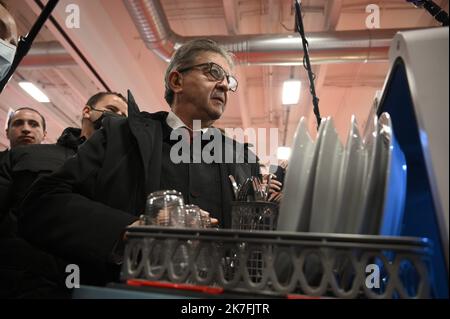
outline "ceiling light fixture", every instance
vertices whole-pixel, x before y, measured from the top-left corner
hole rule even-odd
[[[291,79],[283,82],[282,100],[282,104],[285,105],[294,105],[298,103],[300,96],[301,85],[301,81],[299,80],[293,80]]]
[[[32,97],[37,101],[41,103],[46,103],[50,102],[49,98],[47,97],[45,93],[40,90],[37,86],[30,82],[21,81],[23,82],[19,82],[19,86]]]
[[[291,152],[291,148],[290,147],[280,146],[277,150],[277,158],[280,160],[288,160],[290,157]]]

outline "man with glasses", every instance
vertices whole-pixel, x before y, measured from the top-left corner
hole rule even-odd
[[[18,208],[29,187],[38,177],[47,175],[59,168],[68,158],[74,156],[85,140],[91,137],[95,130],[101,127],[103,118],[110,116],[120,117],[127,115],[127,106],[125,98],[121,94],[110,92],[99,92],[90,98],[83,109],[81,129],[70,127],[65,129],[56,144],[45,144],[35,145],[45,134],[45,120],[40,114],[30,108],[21,108],[15,111],[8,120],[7,135],[11,142],[11,147],[0,167],[0,298],[14,298],[18,297],[31,298],[61,297],[67,294],[64,284],[64,276],[60,276],[67,264],[58,260],[46,253],[35,248],[17,234]]]
[[[211,217],[217,219],[220,227],[229,228],[231,223],[230,215],[233,190],[228,176],[232,175],[241,183],[245,178],[259,174],[258,163],[236,163],[236,159],[257,158],[244,147],[240,148],[237,142],[225,136],[211,126],[223,115],[229,94],[237,90],[237,81],[232,75],[233,64],[231,55],[213,41],[201,38],[182,45],[171,59],[165,75],[165,98],[171,108],[170,112],[140,113],[130,92],[128,96],[129,111],[128,118],[123,120],[105,120],[102,130],[94,134],[80,149],[76,157],[68,160],[61,170],[36,182],[23,203],[20,231],[33,243],[76,264],[83,262],[91,266],[80,269],[81,281],[89,274],[98,280],[118,280],[120,256],[123,251],[122,239],[126,226],[139,223],[139,215],[144,213],[146,195],[159,190],[174,189],[183,194],[185,204],[195,204],[209,212]],[[232,150],[234,162],[230,163],[220,160],[209,162],[189,162],[176,163],[171,156],[172,148],[181,141],[173,138],[175,130],[185,130],[187,136],[206,135],[220,139],[223,153]],[[198,130],[192,121],[200,122]]]

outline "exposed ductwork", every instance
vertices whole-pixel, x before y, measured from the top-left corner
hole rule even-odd
[[[374,62],[387,61],[390,43],[397,30],[388,30],[375,29],[371,30],[345,31],[337,31],[309,33],[308,38],[312,64],[352,62]],[[302,49],[300,36],[292,34],[273,34],[273,35],[207,36],[221,44],[227,49],[235,54],[238,63],[246,65],[293,65],[302,63]],[[181,36],[172,31],[159,0],[123,0],[126,7],[147,47],[164,60],[169,61],[175,49],[185,42],[194,38]]]

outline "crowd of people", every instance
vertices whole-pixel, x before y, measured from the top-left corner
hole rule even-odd
[[[249,177],[261,175],[259,163],[247,160],[254,156],[246,144],[242,145],[214,127],[214,123],[223,115],[230,94],[236,91],[239,82],[233,75],[233,56],[216,43],[208,39],[197,39],[186,43],[177,49],[169,64],[164,78],[165,86],[164,96],[170,108],[170,112],[142,113],[129,90],[127,98],[115,92],[100,92],[92,96],[82,109],[81,128],[67,127],[55,144],[46,144],[46,122],[39,110],[19,105],[7,120],[6,135],[11,147],[0,153],[0,298],[15,298],[70,297],[70,292],[65,285],[65,266],[72,263],[80,266],[82,283],[96,285],[118,280],[124,245],[124,232],[127,226],[140,224],[139,217],[144,210],[146,195],[159,190],[176,190],[182,193],[185,203],[196,205],[206,212],[219,228],[231,227],[230,211],[234,196],[229,176],[233,176],[239,184]],[[223,160],[174,163],[171,151],[179,139],[173,139],[173,133],[180,130],[192,139],[197,133],[204,136],[219,136],[223,153],[231,152],[237,160],[230,162]],[[281,199],[282,182],[272,177],[270,185],[270,200],[277,201]],[[1,45],[8,46],[15,44],[3,35]],[[2,59],[2,70],[8,70],[9,59]],[[193,121],[199,121],[201,127],[197,131]]]

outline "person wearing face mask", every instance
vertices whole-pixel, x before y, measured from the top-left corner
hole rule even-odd
[[[106,92],[99,92],[89,99],[82,111],[82,119],[81,128],[67,127],[58,139],[57,144],[49,144],[31,145],[35,142],[41,141],[45,131],[45,119],[28,108],[21,108],[15,111],[8,121],[7,135],[10,140],[10,149],[0,167],[0,298],[30,298],[63,297],[67,296],[63,274],[66,263],[32,246],[17,234],[18,207],[29,187],[37,178],[51,173],[61,166],[67,159],[75,155],[84,142],[92,136],[97,129],[101,128],[103,118],[127,116],[127,106],[125,98],[120,93]]]
[[[120,93],[110,92],[99,92],[89,98],[82,110],[82,114],[81,129],[72,127],[66,128],[58,139],[58,143],[72,149],[75,152],[81,144],[92,136],[96,130],[100,129],[102,126],[103,119],[109,117],[126,117],[128,112],[127,109],[127,101]]]
[[[0,211],[4,213],[10,210],[17,216],[16,209],[28,188],[36,178],[42,175],[51,173],[62,165],[66,159],[76,154],[79,147],[100,128],[105,117],[123,117],[127,115],[127,107],[126,100],[121,94],[112,92],[100,92],[90,97],[82,111],[81,128],[67,127],[58,139],[56,144],[50,144],[32,145],[40,144],[46,134],[45,129],[45,119],[35,110],[28,108],[20,108],[13,113],[8,121],[7,135],[10,141],[10,149],[0,167]]]
[[[210,213],[210,217],[217,219],[219,228],[231,227],[231,206],[233,199],[233,189],[229,179],[232,174],[239,183],[251,176],[259,176],[259,166],[253,153],[246,147],[220,133],[213,125],[222,115],[225,110],[229,95],[237,89],[237,80],[232,74],[233,65],[232,56],[214,41],[207,39],[197,39],[184,44],[178,48],[167,69],[165,79],[166,90],[165,97],[171,111],[153,113],[137,112],[138,108],[129,90],[128,95],[129,114],[127,119],[105,119],[103,129],[96,132],[79,151],[76,157],[69,159],[60,170],[39,180],[33,185],[22,203],[19,230],[29,241],[47,251],[77,264],[84,262],[87,268],[80,267],[80,273],[104,280],[103,284],[112,280],[118,280],[121,248],[125,227],[139,223],[139,215],[144,212],[146,196],[151,192],[167,189],[174,189],[182,193],[186,204],[195,204]],[[220,160],[178,163],[171,158],[171,150],[179,141],[170,137],[183,130],[194,142],[187,146],[195,148],[195,137],[205,133],[216,138],[222,148]],[[225,161],[223,155],[232,154],[231,161]],[[81,284],[94,284],[84,280],[81,275]],[[198,127],[192,123],[196,119]],[[111,271],[107,277],[107,270]]]
[[[15,21],[11,15],[0,1],[0,82],[5,77],[12,65],[14,58],[16,50],[17,38],[17,29]],[[0,162],[1,164],[3,159],[7,155],[8,151],[0,151]]]
[[[17,29],[15,21],[11,15],[2,4],[0,1],[0,81],[5,77],[12,65],[15,56],[17,45]]]
[[[7,74],[12,65],[15,56],[16,50],[16,46],[2,39],[0,39],[0,80],[2,80]]]

